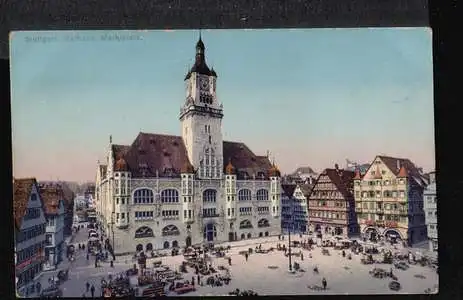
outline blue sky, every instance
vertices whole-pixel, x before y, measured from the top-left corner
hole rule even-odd
[[[291,172],[298,166],[309,165],[319,171],[336,163],[344,166],[346,158],[368,164],[377,154],[409,158],[426,170],[434,169],[434,129],[431,30],[424,28],[363,29],[232,30],[204,30],[202,35],[206,48],[206,61],[218,72],[218,98],[224,104],[223,139],[245,142],[257,155],[270,151],[283,172]],[[184,101],[184,75],[193,63],[198,31],[93,31],[63,32],[15,32],[11,37],[12,120],[14,173],[15,177],[34,176],[40,179],[91,180],[95,177],[96,161],[104,159],[110,133],[114,143],[131,144],[139,131],[180,135],[179,109]],[[102,40],[104,33],[119,36],[121,40]]]

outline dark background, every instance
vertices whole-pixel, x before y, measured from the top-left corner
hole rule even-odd
[[[440,282],[438,295],[410,295],[406,297],[421,299],[427,298],[463,299],[463,250],[461,246],[463,222],[462,206],[463,198],[463,166],[460,128],[463,128],[459,91],[455,86],[460,73],[451,74],[452,69],[456,70],[458,64],[456,54],[457,48],[454,37],[462,36],[456,21],[457,0],[434,0],[429,2],[425,0],[308,0],[237,0],[233,1],[201,0],[164,0],[160,1],[132,0],[52,0],[48,1],[30,0],[0,1],[0,69],[2,74],[0,89],[2,121],[4,157],[2,171],[5,176],[2,201],[4,217],[1,228],[3,240],[0,247],[2,254],[0,261],[5,263],[9,272],[0,272],[4,278],[0,283],[14,296],[12,216],[11,125],[8,48],[8,32],[14,30],[105,29],[141,29],[256,28],[327,27],[412,27],[431,26],[433,34],[435,108],[436,164],[438,190],[439,246]],[[376,296],[375,298],[391,298],[391,296]],[[342,296],[332,296],[336,299]]]

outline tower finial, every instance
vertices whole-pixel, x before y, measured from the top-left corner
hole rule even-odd
[[[110,144],[112,144],[112,134],[111,136],[110,134],[109,139]]]
[[[202,34],[201,36],[202,30],[200,26],[199,31],[199,40],[202,40]]]

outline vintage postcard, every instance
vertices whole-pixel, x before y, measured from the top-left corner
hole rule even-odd
[[[360,29],[71,31],[11,32],[10,38],[12,113],[15,256],[16,288],[20,297],[54,296],[73,297],[188,295],[195,296],[239,295],[420,294],[438,292],[438,250],[434,137],[432,36],[429,28]]]

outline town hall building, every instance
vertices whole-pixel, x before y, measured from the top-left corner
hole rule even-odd
[[[281,187],[280,172],[267,156],[256,155],[242,142],[223,141],[222,124],[224,109],[217,96],[217,73],[206,65],[204,42],[200,38],[196,45],[195,63],[185,77],[186,97],[179,116],[182,129],[181,136],[175,136],[140,132],[131,145],[116,145],[110,140],[106,161],[98,166],[96,180],[96,204],[98,216],[111,241],[114,233],[114,249],[116,254],[172,248],[212,242],[213,243],[276,235],[281,234],[280,205]]]

